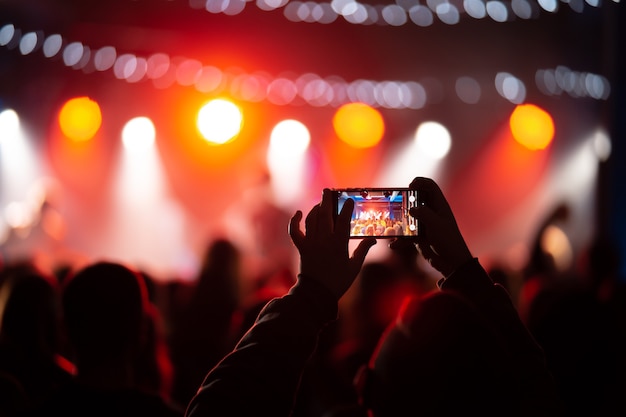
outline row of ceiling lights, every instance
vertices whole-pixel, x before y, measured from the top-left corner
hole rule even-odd
[[[426,4],[420,4],[420,0],[396,0],[395,4],[383,4],[371,5],[352,0],[333,0],[327,2],[276,0],[255,0],[255,4],[260,9],[266,11],[282,9],[286,19],[293,22],[303,22],[329,24],[341,17],[350,24],[403,26],[408,23],[423,27],[431,26],[437,19],[447,25],[459,24],[463,15],[476,19],[489,18],[497,22],[505,22],[517,19],[534,19],[539,17],[541,11],[552,13],[558,12],[560,5],[559,0],[540,0],[536,2],[527,0],[502,1],[498,0],[458,0],[454,1],[444,0],[426,0]],[[190,7],[194,9],[202,9],[215,14],[237,15],[244,10],[249,0],[189,0]],[[600,7],[600,0],[568,0],[562,2],[570,7],[574,12],[583,13],[585,6]]]
[[[66,42],[60,34],[45,36],[42,31],[23,32],[10,23],[0,28],[0,47],[19,50],[22,55],[29,55],[41,49],[45,57],[53,59],[60,57],[66,66],[86,73],[111,70],[116,78],[132,83],[151,80],[155,87],[162,89],[173,85],[190,86],[203,93],[218,93],[227,89],[234,96],[244,101],[257,102],[265,100],[278,105],[305,103],[314,106],[338,106],[347,102],[363,102],[372,106],[394,109],[419,109],[427,104],[440,101],[443,88],[437,79],[424,79],[420,81],[389,81],[357,80],[349,82],[338,76],[323,77],[310,73],[299,76],[288,75],[275,77],[261,71],[250,75],[242,71],[224,71],[196,60],[179,57],[171,58],[165,53],[156,53],[146,58],[130,53],[118,54],[114,46],[106,46],[95,50],[79,42]],[[586,97],[603,100],[609,98],[610,86],[606,78],[597,74],[573,71],[563,65],[553,69],[539,69],[535,76],[535,82],[539,90],[546,95],[558,95],[566,93],[575,98]],[[509,73],[499,72],[494,77],[495,89],[501,97],[515,104],[521,104],[526,98],[526,86],[520,79]],[[473,77],[463,76],[455,80],[455,91],[458,98],[465,103],[474,104],[479,102],[484,90]],[[331,8],[345,10],[347,5],[356,3],[352,0],[333,0]],[[418,6],[414,0],[397,0],[397,6],[404,9]],[[297,2],[287,4],[285,0],[257,0],[257,5],[263,1],[272,2],[273,7],[290,6]],[[429,8],[438,8],[442,0],[428,0]],[[473,10],[469,3],[476,1],[484,5],[480,0],[464,0],[464,5]],[[201,2],[191,0],[190,5],[197,8]],[[589,5],[598,5],[592,0],[588,0]],[[570,6],[576,2],[570,0]]]

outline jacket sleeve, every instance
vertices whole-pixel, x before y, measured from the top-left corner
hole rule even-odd
[[[313,280],[299,277],[297,282],[285,296],[271,300],[261,311],[255,323],[242,338],[233,351],[226,356],[209,372],[197,393],[187,406],[186,417],[200,417],[265,415],[277,417],[290,415],[302,373],[308,360],[315,349],[319,332],[337,316],[337,301],[328,290]]]
[[[507,291],[500,285],[494,283],[480,264],[476,258],[461,267],[447,278],[440,281],[438,285],[442,291],[451,291],[459,293],[472,303],[475,307],[491,324],[493,329],[500,335],[511,365],[511,371],[514,375],[518,375],[517,382],[518,398],[524,399],[520,402],[521,415],[544,416],[560,415],[561,405],[557,395],[554,380],[547,367],[543,350],[535,340],[521,320],[513,303]]]

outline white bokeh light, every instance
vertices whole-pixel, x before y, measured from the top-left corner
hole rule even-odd
[[[436,122],[424,122],[416,129],[415,140],[420,150],[429,157],[437,160],[445,157],[449,152],[451,145],[451,137],[447,128],[441,124]]]
[[[125,149],[131,152],[141,152],[148,149],[154,145],[156,133],[155,127],[152,121],[146,117],[136,117],[127,122],[122,131],[122,139]]]
[[[216,144],[223,144],[231,140],[239,134],[243,119],[240,109],[233,103],[229,101],[221,99],[215,99],[204,105],[199,111],[197,119],[197,125],[200,132],[207,141]]]

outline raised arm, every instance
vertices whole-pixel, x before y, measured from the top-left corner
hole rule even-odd
[[[239,342],[234,350],[209,372],[198,392],[188,406],[186,416],[191,417],[264,415],[277,417],[290,415],[300,378],[307,361],[315,350],[318,334],[325,325],[336,318],[339,299],[351,285],[359,271],[370,247],[376,243],[374,239],[363,240],[350,257],[348,249],[349,222],[353,208],[353,201],[347,202],[338,217],[334,219],[331,193],[325,191],[321,203],[313,207],[307,216],[305,223],[306,233],[300,230],[302,214],[299,210],[290,220],[289,233],[300,254],[300,272],[296,283],[287,294],[268,303],[260,313],[255,323]]]

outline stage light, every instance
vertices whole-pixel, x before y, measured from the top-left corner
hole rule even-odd
[[[310,133],[307,127],[301,122],[294,120],[284,120],[276,125],[272,131],[270,138],[270,145],[271,149],[274,149],[283,156],[288,157],[295,155],[299,155],[303,153],[307,150],[310,143]]]
[[[0,206],[14,201],[19,202],[25,200],[27,196],[27,191],[40,173],[40,165],[36,151],[29,139],[22,130],[18,114],[12,108],[0,112]],[[12,209],[14,213],[20,210]]]
[[[438,160],[444,158],[449,152],[451,145],[451,137],[449,131],[442,124],[435,122],[424,122],[416,129],[415,139],[419,149],[427,156],[433,159]]]
[[[349,103],[340,107],[335,114],[333,118],[333,125],[336,133],[339,138],[350,146],[357,148],[368,148],[376,146],[381,140],[384,134],[385,127],[383,118],[379,111],[363,103]]]
[[[19,117],[15,111],[11,109],[7,109],[0,112],[0,143],[6,141],[10,140],[16,136],[19,132],[20,125],[19,121]]]
[[[234,139],[240,132],[242,126],[243,118],[241,110],[233,103],[224,99],[215,99],[210,101],[201,108],[198,114],[197,121],[197,128],[205,139],[209,142],[215,144],[224,144]]]
[[[59,114],[58,120],[61,130],[65,136],[75,141],[80,142],[92,139],[99,129],[102,122],[102,116],[98,103],[87,97],[77,97],[67,101],[63,106]]]
[[[511,114],[509,123],[512,134],[516,141],[531,150],[538,150],[545,149],[551,142],[554,136],[555,129],[552,117],[544,110],[533,104],[517,105],[515,109]]]
[[[142,152],[154,145],[156,133],[154,124],[148,117],[137,117],[127,122],[122,131],[122,141],[125,148],[131,152]]]

